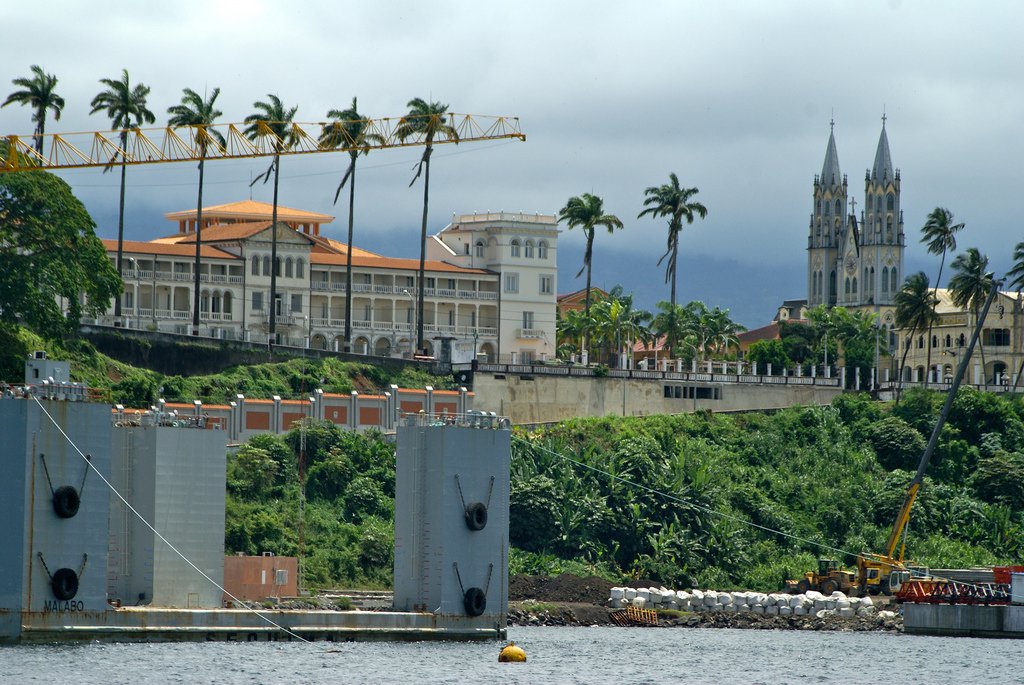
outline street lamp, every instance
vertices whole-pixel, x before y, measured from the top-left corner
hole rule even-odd
[[[402,291],[410,300],[411,323],[410,336],[410,358],[414,357],[416,353],[415,344],[416,329],[416,301],[411,292],[407,289],[403,289]]]

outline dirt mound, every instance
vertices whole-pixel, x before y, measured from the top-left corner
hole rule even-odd
[[[581,577],[569,574],[564,574],[557,576],[531,575],[516,575],[509,578],[509,601],[535,600],[545,602],[601,603],[608,599],[613,583],[595,576]]]

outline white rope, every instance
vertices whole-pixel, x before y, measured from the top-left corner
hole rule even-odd
[[[246,610],[254,614],[270,625],[303,642],[312,643],[310,641],[276,622],[258,610],[251,608],[208,575],[187,557],[174,545],[168,540],[127,501],[123,495],[115,488],[86,456],[51,415],[35,395],[31,397],[50,421],[78,454],[120,501],[156,536],[192,568],[213,585]]]

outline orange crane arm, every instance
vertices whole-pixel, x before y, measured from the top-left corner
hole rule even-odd
[[[938,439],[966,371],[967,365],[971,357],[991,305],[1002,282],[992,278],[990,290],[982,311],[978,317],[968,345],[962,355],[951,387],[947,394],[944,404],[930,437],[916,473],[908,489],[902,506],[894,524],[884,550],[886,558],[892,559],[898,543],[909,520],[911,509],[920,489],[929,462],[937,445]],[[903,554],[901,550],[899,561],[903,561]]]
[[[37,136],[8,135],[1,138],[0,173],[30,170],[51,170],[190,161],[268,157],[276,154],[291,155],[331,152],[346,152],[493,140],[525,140],[517,117],[445,113],[443,126],[436,126],[430,138],[424,131],[410,131],[407,117],[370,119],[351,122],[337,120],[307,123],[287,122],[285,138],[278,137],[269,126],[260,126],[260,135],[250,138],[242,132],[249,124],[238,123],[56,134],[43,135],[43,154],[39,154],[34,147]],[[366,134],[358,141],[331,141],[320,134],[333,128],[343,133],[347,123],[366,123]],[[222,134],[224,146],[210,135],[213,130]],[[119,143],[123,133],[126,145]]]

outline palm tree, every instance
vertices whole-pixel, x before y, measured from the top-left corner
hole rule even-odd
[[[272,347],[276,338],[276,281],[278,272],[277,247],[277,219],[280,153],[295,142],[295,133],[289,125],[293,120],[298,106],[289,109],[285,107],[279,97],[273,94],[268,94],[268,102],[256,101],[253,106],[257,111],[243,119],[249,125],[243,133],[253,140],[271,135],[274,152],[274,158],[269,168],[262,174],[256,177],[251,185],[262,180],[265,184],[269,179],[272,170],[274,179],[271,230],[271,283],[269,303],[269,335],[268,344]]]
[[[668,350],[669,358],[674,356],[677,348],[684,340],[691,337],[694,332],[693,320],[688,309],[680,305],[674,305],[668,301],[661,301],[656,304],[659,311],[654,317],[651,323],[651,329],[654,334],[665,339],[665,346]]]
[[[55,75],[45,73],[39,65],[31,65],[33,76],[29,78],[23,77],[13,79],[11,83],[24,89],[10,93],[0,108],[13,103],[30,106],[33,110],[32,120],[36,125],[34,132],[34,146],[38,154],[42,155],[47,110],[53,110],[55,120],[59,121],[65,100],[54,91],[58,80]]]
[[[941,255],[940,265],[935,285],[935,295],[937,300],[937,291],[940,285],[942,272],[947,251],[956,249],[956,234],[966,226],[963,222],[954,224],[952,212],[945,208],[937,207],[928,215],[925,225],[921,228],[922,234],[921,242],[927,244],[927,251],[932,254]],[[927,387],[929,377],[931,373],[932,331],[931,323],[928,328],[927,341],[927,367],[928,371],[925,376],[925,387]]]
[[[576,275],[577,279],[586,269],[586,291],[584,311],[588,319],[590,314],[592,262],[592,253],[595,228],[603,225],[611,234],[616,228],[623,229],[623,224],[617,216],[604,213],[602,198],[585,192],[582,196],[570,197],[566,204],[559,212],[559,221],[567,223],[569,229],[580,227],[584,232],[586,243],[583,265]],[[586,348],[586,336],[583,343]]]
[[[938,317],[936,307],[938,300],[934,292],[929,287],[929,280],[925,272],[921,271],[907,277],[901,289],[894,295],[896,326],[902,330],[907,330],[903,352],[898,370],[899,380],[897,394],[897,403],[899,400],[904,372],[905,362],[915,334],[925,330],[929,330]]]
[[[424,339],[423,334],[425,305],[424,300],[426,236],[428,213],[430,161],[434,141],[439,135],[458,143],[458,133],[448,122],[448,105],[438,102],[427,102],[420,98],[414,98],[408,102],[409,112],[399,123],[395,131],[398,138],[403,142],[410,138],[421,137],[425,147],[414,176],[409,185],[411,187],[417,178],[424,173],[424,192],[420,244],[420,257],[417,284],[418,295],[417,308],[417,345],[420,350],[424,350]]]
[[[335,205],[342,189],[350,180],[346,272],[344,352],[349,352],[351,345],[352,259],[354,215],[354,199],[356,175],[356,164],[360,154],[368,154],[370,144],[383,142],[383,137],[371,131],[372,122],[357,111],[357,99],[353,97],[351,107],[345,110],[331,109],[326,116],[336,120],[332,123],[324,126],[320,139],[321,144],[326,147],[347,149],[350,159],[350,163],[337,188],[334,200]]]
[[[1010,270],[1006,273],[1009,280],[1008,288],[1016,288],[1018,295],[1018,301],[1020,292],[1024,289],[1024,241],[1016,244],[1013,255],[1014,263]],[[1023,374],[1024,376],[1024,358],[1022,358],[1014,382],[1013,389],[1015,392]],[[1022,350],[1020,341],[1024,338],[1024,325],[1018,336],[1018,350]]]
[[[659,266],[667,258],[665,282],[671,281],[670,304],[676,305],[676,282],[678,243],[684,217],[688,224],[692,224],[695,217],[706,218],[707,208],[699,202],[690,202],[690,198],[699,192],[697,188],[681,188],[676,174],[673,171],[670,175],[670,182],[657,187],[650,187],[645,190],[646,199],[643,204],[647,207],[638,215],[638,219],[649,214],[653,217],[669,217],[669,224],[667,250],[657,263]]]
[[[196,227],[194,267],[194,298],[192,336],[198,336],[200,319],[200,259],[203,201],[204,169],[205,159],[209,145],[216,142],[222,149],[227,143],[220,132],[208,128],[223,113],[215,108],[215,102],[220,92],[220,88],[214,88],[211,94],[205,99],[192,89],[184,88],[181,103],[168,108],[169,119],[167,124],[172,127],[187,126],[197,126],[195,134],[200,153]]]
[[[957,273],[950,279],[949,286],[952,300],[954,305],[961,308],[970,308],[974,314],[976,325],[980,314],[980,309],[984,304],[991,288],[995,287],[992,274],[988,272],[988,257],[981,254],[977,248],[972,247],[956,257],[952,264],[952,269]],[[982,364],[983,384],[987,390],[987,376],[983,340],[979,339],[978,343]]]
[[[151,124],[155,122],[155,116],[147,107],[147,99],[151,88],[140,83],[132,87],[127,70],[123,69],[120,80],[108,79],[100,79],[100,83],[108,87],[92,99],[90,115],[101,111],[105,112],[112,121],[112,130],[120,130],[120,144],[122,152],[127,150],[128,129],[137,128],[145,123]],[[122,274],[125,190],[126,182],[126,166],[123,154],[119,152],[105,170],[109,170],[119,155],[121,159],[121,170],[116,268],[119,278]],[[121,295],[115,299],[115,326],[121,326]]]

